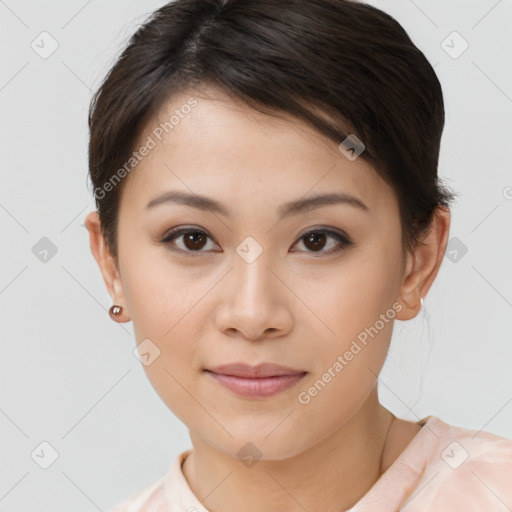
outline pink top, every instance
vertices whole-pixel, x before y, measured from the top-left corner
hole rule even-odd
[[[447,424],[435,416],[429,416],[422,421],[424,425],[400,455],[357,504],[347,512],[395,512],[400,509],[409,512],[423,512],[428,511],[449,512],[462,510],[466,512],[512,512],[512,441],[484,431],[469,430]],[[193,450],[189,449],[176,456],[167,474],[134,494],[109,512],[209,512],[193,493],[181,469],[182,463]]]

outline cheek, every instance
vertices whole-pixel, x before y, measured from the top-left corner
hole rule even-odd
[[[175,331],[181,328],[181,319],[186,318],[208,290],[208,284],[212,281],[204,267],[194,267],[176,263],[166,250],[152,247],[133,250],[137,245],[133,243],[131,251],[126,253],[123,263],[123,269],[126,277],[123,279],[125,296],[136,332],[141,336],[163,338],[170,339]]]
[[[323,328],[324,334],[317,336],[315,373],[317,378],[325,375],[324,381],[329,383],[329,387],[338,389],[337,393],[344,395],[351,393],[354,388],[370,386],[379,373],[386,358],[391,338],[396,311],[392,306],[387,293],[380,294],[373,289],[359,288],[351,294],[351,287],[337,286],[331,284],[325,295],[331,299],[317,305],[320,315],[329,329]]]
[[[375,246],[366,248],[346,258],[342,265],[329,273],[330,279],[319,279],[317,275],[300,293],[305,293],[306,288],[311,289],[314,281],[314,293],[309,293],[307,302],[310,307],[322,321],[315,320],[315,324],[319,326],[317,339],[315,373],[313,383],[317,382],[318,399],[308,392],[305,399],[316,403],[315,407],[329,407],[342,401],[347,413],[361,402],[372,387],[385,361],[391,339],[396,310],[393,306],[396,292],[396,285],[400,262],[390,250],[385,256],[379,256],[380,250]],[[312,389],[313,395],[317,391]]]
[[[192,268],[184,268],[171,263],[164,254],[153,255],[139,251],[132,250],[130,254],[126,252],[122,265],[125,297],[132,321],[137,344],[144,343],[152,349],[157,356],[150,364],[142,366],[152,386],[167,406],[183,420],[194,403],[186,391],[193,388],[193,380],[199,371],[201,353],[196,341],[204,338],[202,331],[204,325],[202,309],[206,304],[204,297],[215,281],[215,277],[207,274],[201,276]],[[161,253],[153,249],[152,253]]]
[[[362,283],[355,272],[350,279],[330,284],[324,295],[331,299],[318,305],[318,310],[322,311],[333,334],[324,329],[328,333],[318,337],[316,347],[309,347],[314,355],[314,370],[299,391],[297,401],[303,414],[313,422],[315,418],[322,417],[322,431],[328,432],[345,422],[358,411],[374,387],[387,356],[396,312],[389,302],[389,292],[369,287],[354,287],[354,283]]]
[[[397,262],[384,257],[371,256],[367,250],[366,254],[353,254],[338,267],[330,270],[327,278],[322,279],[314,275],[306,282],[302,280],[298,295],[307,298],[305,301],[318,318],[317,323],[323,339],[339,350],[341,345],[349,343],[361,333],[378,323],[379,337],[390,337],[391,326],[389,321],[395,318],[393,306],[396,296],[399,269]],[[384,318],[385,326],[378,320]]]
[[[190,282],[181,284],[175,280],[167,281],[160,271],[157,276],[145,274],[144,281],[132,281],[128,287],[127,300],[136,337],[137,343],[146,338],[151,339],[160,351],[160,363],[177,373],[182,373],[194,363],[192,356],[196,348],[195,343],[202,338],[200,330],[205,321],[197,319],[201,309],[201,298],[204,294],[203,288],[196,282],[197,291]]]

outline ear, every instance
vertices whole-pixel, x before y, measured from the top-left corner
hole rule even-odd
[[[90,245],[91,251],[100,269],[108,292],[111,297],[114,304],[119,305],[123,307],[123,311],[115,321],[123,323],[129,321],[130,319],[127,309],[122,281],[117,262],[107,247],[105,240],[101,232],[101,224],[98,211],[93,211],[87,215],[84,224],[89,233]]]
[[[408,320],[415,317],[421,309],[421,298],[426,296],[440,268],[447,247],[451,217],[450,210],[443,206],[438,206],[435,211],[432,223],[429,231],[421,240],[422,244],[418,244],[413,253],[407,254],[407,261],[403,280],[399,294],[399,301],[404,308],[395,316],[400,320]]]

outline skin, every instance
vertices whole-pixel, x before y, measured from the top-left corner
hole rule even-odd
[[[91,248],[113,302],[124,307],[120,322],[133,321],[137,344],[148,337],[160,350],[160,356],[143,369],[162,400],[189,429],[193,452],[181,467],[192,490],[209,511],[339,511],[355,504],[399,455],[420,429],[419,424],[396,418],[378,402],[377,377],[385,361],[392,334],[393,320],[389,321],[347,365],[306,405],[298,402],[298,393],[308,390],[365,329],[398,304],[395,318],[406,320],[415,317],[441,265],[449,233],[450,211],[439,207],[428,235],[407,259],[402,273],[401,223],[395,193],[361,157],[350,162],[333,143],[298,120],[267,116],[209,87],[174,95],[148,124],[140,142],[193,95],[199,102],[125,179],[119,212],[118,241],[119,261],[114,261],[101,235],[98,213],[92,211],[86,219]],[[254,364],[272,362],[309,372],[297,385],[272,397],[255,399],[241,397],[222,387],[202,369],[239,361]],[[344,191],[362,200],[370,208],[367,212],[346,204],[330,205],[279,220],[278,206],[312,194]],[[226,205],[233,217],[169,202],[144,210],[149,201],[170,189],[206,195]],[[354,244],[344,247],[329,235],[316,249],[303,238],[306,232],[323,227],[345,232]],[[185,245],[185,236],[163,244],[165,234],[176,226],[191,226],[208,234],[202,245]],[[255,239],[264,252],[250,264],[237,254],[236,249],[248,235]],[[256,464],[247,468],[236,454],[249,441],[263,454]],[[336,247],[343,247],[337,254],[325,254]],[[171,252],[170,246],[190,252]]]

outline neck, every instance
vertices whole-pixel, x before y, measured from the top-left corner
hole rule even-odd
[[[221,452],[191,433],[193,451],[185,461],[182,470],[192,490],[208,509],[229,512],[244,510],[250,512],[264,510],[270,512],[286,510],[291,512],[309,510],[339,511],[348,509],[360,500],[386,469],[383,460],[387,435],[395,416],[379,404],[376,387],[360,410],[347,422],[318,443],[293,457],[281,460],[265,460],[264,457],[251,467],[247,467],[236,458]]]

